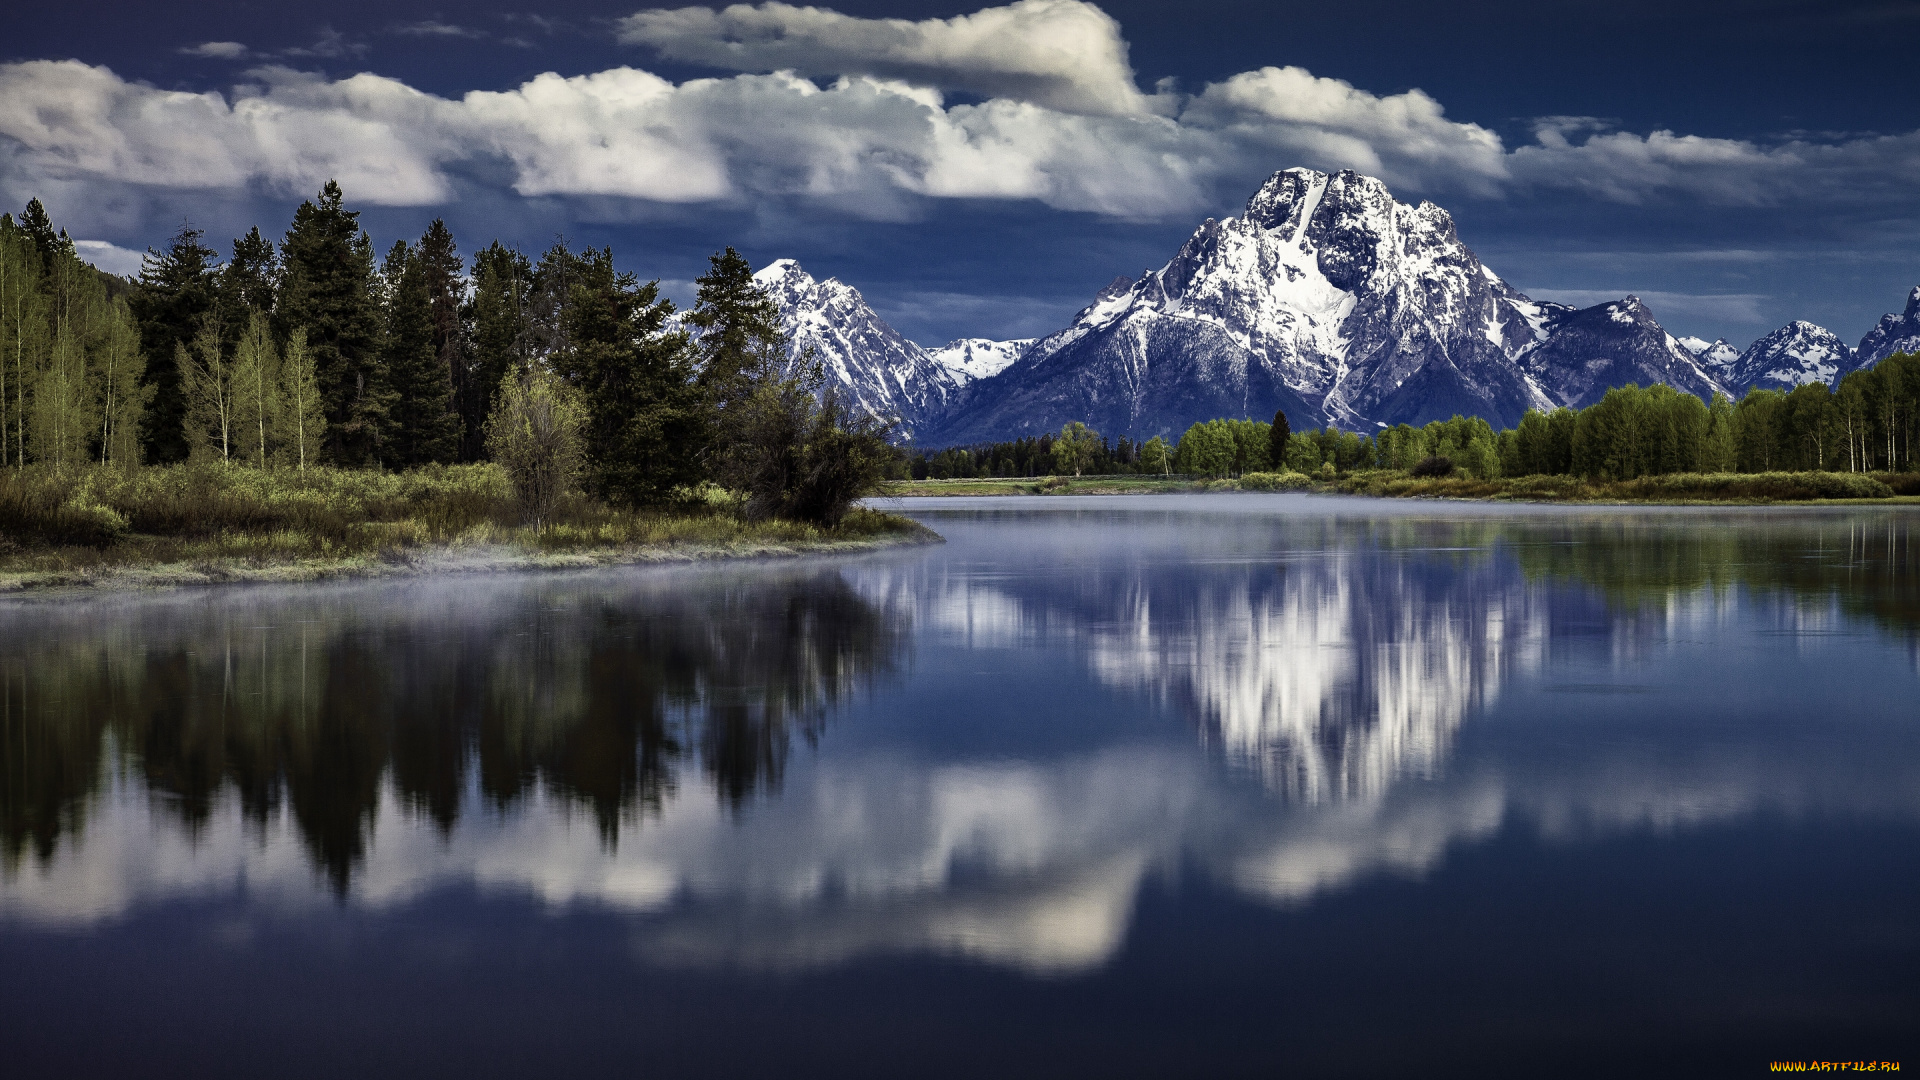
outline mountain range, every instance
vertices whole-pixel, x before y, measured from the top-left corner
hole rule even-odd
[[[1506,283],[1460,240],[1450,215],[1432,202],[1402,203],[1376,178],[1289,168],[1270,177],[1238,216],[1203,222],[1163,267],[1110,283],[1064,329],[1035,340],[962,339],[931,350],[906,339],[871,310],[857,290],[834,279],[815,280],[792,260],[778,260],[754,276],[776,301],[795,356],[810,348],[836,382],[872,413],[900,418],[902,436],[931,447],[1036,435],[1078,420],[1109,437],[1176,437],[1193,422],[1221,417],[1267,418],[1282,409],[1296,429],[1327,424],[1358,430],[1471,414],[1510,427],[1528,408],[1585,407],[1616,385],[1661,382],[1701,396],[1829,382],[1901,351],[1920,351],[1920,286],[1854,349],[1811,322],[1794,322],[1738,351],[1727,342],[1674,338],[1636,296],[1584,308],[1531,299]]]

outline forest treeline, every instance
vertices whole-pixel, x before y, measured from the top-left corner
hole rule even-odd
[[[1369,433],[1327,428],[1293,433],[1282,412],[1271,423],[1244,419],[1218,419],[1192,424],[1171,447],[1158,436],[1144,443],[1112,442],[1073,423],[1060,434],[916,455],[909,464],[915,479],[1098,474],[1178,474],[1215,476],[1274,471],[1319,474],[1381,469],[1444,475],[1460,470],[1477,479],[1558,474],[1613,481],[1679,473],[1900,472],[1913,470],[1915,426],[1920,426],[1920,356],[1897,354],[1871,368],[1847,374],[1836,388],[1814,383],[1786,391],[1753,388],[1736,402],[1720,394],[1710,402],[1664,385],[1615,387],[1587,409],[1528,410],[1515,428],[1496,431],[1485,419],[1458,416],[1419,427],[1403,424]]]
[[[775,305],[752,283],[750,265],[730,248],[714,256],[693,310],[679,314],[652,283],[615,270],[611,249],[576,251],[559,242],[535,259],[495,241],[465,260],[444,221],[379,253],[333,181],[299,207],[277,246],[254,227],[223,260],[190,225],[148,256],[131,284],[91,268],[35,199],[18,219],[0,214],[0,465],[63,468],[218,461],[265,470],[329,467],[390,469],[494,460],[504,465],[536,521],[560,491],[575,485],[615,506],[658,506],[712,481],[745,494],[748,516],[785,516],[831,524],[894,460],[884,425],[858,414],[824,383],[816,365],[789,363]]]

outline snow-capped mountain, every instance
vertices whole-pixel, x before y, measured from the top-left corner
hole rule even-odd
[[[1757,340],[1738,356],[1726,373],[1728,389],[1738,395],[1751,388],[1790,390],[1798,386],[1814,383],[1831,384],[1855,366],[1854,350],[1825,328],[1805,321],[1795,321]]]
[[[754,281],[773,299],[781,313],[781,328],[789,339],[792,357],[813,349],[828,378],[850,394],[859,408],[873,415],[900,419],[900,435],[912,438],[929,417],[942,413],[963,381],[924,348],[899,334],[870,308],[858,291],[833,278],[815,280],[794,260],[782,258],[754,274]]]
[[[1722,387],[1634,298],[1583,310],[1531,301],[1486,268],[1458,238],[1450,216],[1434,203],[1400,204],[1379,179],[1290,168],[1273,176],[1249,202],[1244,216],[1204,222],[1165,267],[1108,287],[1065,329],[1036,342],[1002,373],[969,385],[952,410],[926,432],[935,441],[957,443],[1050,430],[1077,419],[1111,436],[1176,435],[1193,421],[1225,416],[1266,417],[1283,408],[1296,427],[1331,422],[1350,429],[1478,414],[1499,425],[1515,423],[1526,408],[1587,404],[1615,384],[1662,381],[1704,396]]]
[[[1726,374],[1741,355],[1741,350],[1722,337],[1710,342],[1700,337],[1687,336],[1677,339],[1682,347],[1695,356],[1703,369],[1724,383]]]
[[[947,370],[957,383],[962,384],[999,374],[1019,358],[1035,339],[1019,339],[1000,341],[982,338],[963,338],[927,351],[934,361]]]
[[[1920,353],[1920,285],[1910,292],[1904,313],[1886,315],[1861,341],[1856,353],[1856,367],[1867,368],[1896,353]]]

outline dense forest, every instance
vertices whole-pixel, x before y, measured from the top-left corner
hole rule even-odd
[[[560,242],[534,260],[495,241],[465,260],[442,220],[379,253],[333,182],[300,206],[277,247],[255,227],[222,260],[198,229],[185,225],[162,250],[150,250],[136,282],[126,282],[85,265],[36,199],[19,217],[0,216],[0,465],[44,470],[211,462],[266,471],[331,468],[391,470],[492,460],[506,468],[536,521],[561,490],[577,485],[611,505],[661,505],[711,481],[743,493],[748,516],[833,522],[894,460],[884,425],[853,413],[810,364],[789,364],[775,306],[753,285],[749,264],[730,248],[714,256],[693,310],[679,314],[652,284],[616,270],[610,249],[574,251]]]
[[[1609,481],[1678,473],[1766,473],[1787,471],[1912,472],[1916,426],[1920,426],[1920,356],[1899,354],[1843,378],[1836,390],[1817,383],[1786,391],[1753,389],[1736,402],[1718,394],[1711,403],[1664,385],[1619,387],[1583,410],[1528,411],[1516,428],[1496,431],[1484,420],[1459,416],[1418,427],[1404,424],[1367,434],[1330,428],[1292,433],[1282,413],[1271,423],[1242,419],[1219,419],[1193,424],[1172,447],[1157,436],[1144,444],[1111,443],[1078,424],[1037,438],[918,454],[909,461],[915,479],[1044,476],[1054,474],[1179,474],[1217,476],[1273,471],[1315,474],[1380,469],[1446,474],[1458,469],[1476,478],[1563,474]]]

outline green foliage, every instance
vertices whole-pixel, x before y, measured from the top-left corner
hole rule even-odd
[[[475,255],[472,297],[462,315],[471,335],[468,367],[456,386],[456,405],[463,422],[462,460],[478,460],[484,453],[484,422],[506,373],[523,369],[531,358],[533,327],[534,271],[526,256],[495,242]]]
[[[131,467],[140,464],[142,451],[139,435],[154,389],[144,384],[145,358],[141,352],[138,326],[125,298],[116,298],[111,304],[102,329],[93,376],[100,410],[99,461],[110,466]]]
[[[1175,451],[1175,468],[1181,472],[1214,476],[1225,476],[1233,466],[1237,447],[1232,431],[1225,419],[1194,423],[1181,437]]]
[[[145,361],[145,379],[153,392],[142,437],[146,460],[157,463],[183,461],[189,456],[188,407],[176,358],[181,349],[189,345],[210,317],[215,317],[220,283],[214,267],[217,253],[201,242],[203,231],[184,225],[161,251],[149,249],[143,263],[138,285],[129,298],[130,308],[139,325]]]
[[[505,471],[528,522],[540,529],[550,521],[555,506],[581,473],[583,457],[582,436],[588,417],[576,391],[537,364],[525,373],[502,383],[497,403],[487,425],[487,446],[495,462]]]
[[[1141,448],[1139,456],[1139,464],[1142,472],[1166,474],[1170,472],[1173,458],[1163,438],[1156,435]]]
[[[1056,470],[1060,475],[1071,471],[1077,478],[1093,459],[1095,451],[1102,441],[1097,433],[1090,430],[1085,424],[1075,421],[1067,423],[1053,439],[1052,455]]]
[[[374,465],[383,459],[394,400],[379,347],[381,337],[374,261],[370,239],[359,229],[356,211],[345,210],[340,186],[329,180],[316,200],[301,203],[281,248],[283,282],[275,315],[276,329],[283,338],[295,328],[305,328],[327,422],[323,455],[337,463],[350,466]]]
[[[272,441],[286,462],[301,471],[318,462],[326,425],[326,420],[311,351],[307,348],[305,328],[296,328],[290,336],[281,362],[278,389],[279,408],[275,416],[279,425]]]
[[[610,249],[575,255],[558,246],[542,262],[543,275],[567,282],[559,324],[561,346],[550,355],[554,371],[580,392],[586,416],[584,439],[588,490],[619,506],[657,505],[669,501],[677,490],[704,481],[716,425],[710,397],[698,383],[686,335],[664,332],[673,305],[658,296],[657,282],[640,284],[633,275],[616,273]]]
[[[429,268],[423,252],[400,240],[390,249],[383,267],[383,345],[380,358],[394,396],[390,410],[391,426],[381,456],[381,463],[396,467],[453,462],[460,450],[460,418],[453,408],[453,388],[444,343],[437,343],[435,298],[429,286]]]
[[[281,428],[281,361],[273,341],[267,317],[263,312],[253,311],[237,346],[231,368],[232,458],[263,469],[269,466],[272,454],[278,449],[272,438]]]

